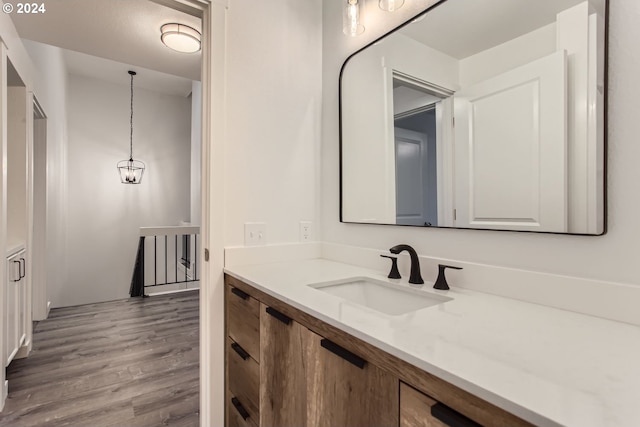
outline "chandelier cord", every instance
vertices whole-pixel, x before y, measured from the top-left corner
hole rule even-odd
[[[133,74],[131,74],[131,88],[130,86],[131,92],[130,113],[130,160],[133,160],[133,128]]]

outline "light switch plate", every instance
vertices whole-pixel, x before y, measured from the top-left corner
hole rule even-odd
[[[300,225],[299,240],[302,242],[308,242],[313,241],[313,223],[310,221],[300,221]]]
[[[259,222],[250,222],[244,224],[245,236],[245,246],[255,246],[266,245],[266,224]]]

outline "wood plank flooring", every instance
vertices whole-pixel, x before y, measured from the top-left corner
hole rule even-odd
[[[33,349],[28,358],[13,361],[7,369],[9,384],[9,395],[0,417],[0,426],[15,427],[86,427],[147,427],[164,426],[191,427],[199,425],[199,291],[189,292],[55,309],[51,310],[50,317],[34,326]]]

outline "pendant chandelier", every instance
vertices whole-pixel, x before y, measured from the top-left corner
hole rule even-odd
[[[131,89],[130,132],[130,154],[129,159],[118,162],[117,166],[120,175],[121,183],[126,184],[140,184],[145,170],[145,164],[141,161],[133,159],[133,77],[137,73],[133,71],[128,71],[131,77]]]

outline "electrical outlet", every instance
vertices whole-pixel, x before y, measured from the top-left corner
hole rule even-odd
[[[266,245],[266,223],[250,222],[252,223],[244,223],[245,237],[245,246],[253,246]]]
[[[300,221],[300,235],[299,237],[301,242],[308,242],[313,240],[313,225],[311,221]]]

